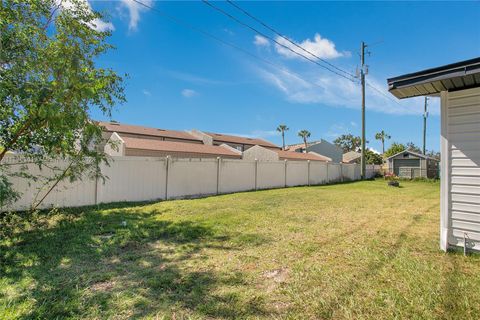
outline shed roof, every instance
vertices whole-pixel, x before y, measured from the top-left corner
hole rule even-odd
[[[423,159],[428,159],[430,160],[441,161],[437,159],[433,157],[432,157],[419,153],[406,149],[391,156],[386,159],[388,160],[399,155],[404,153],[408,153]]]
[[[127,137],[122,137],[126,147],[132,149],[150,150],[154,151],[175,152],[199,154],[208,154],[221,156],[225,156],[236,157],[240,158],[242,155],[229,149],[221,146],[216,146],[193,143],[179,142],[167,141],[163,141],[151,139],[147,139]]]
[[[348,162],[352,161],[361,157],[361,153],[354,151],[350,151],[345,153],[344,153],[342,158],[343,162]]]
[[[429,95],[435,95],[443,91],[454,91],[476,87],[480,87],[480,57],[467,60],[425,70],[387,79],[389,90],[394,96],[400,99],[411,97]]]
[[[313,152],[305,153],[296,152],[292,151],[274,150],[274,151],[278,153],[280,159],[293,160],[304,160],[321,161],[328,162],[326,161],[331,161],[333,160],[329,158]]]
[[[258,145],[266,147],[281,148],[276,145],[268,141],[258,138],[254,138],[244,137],[233,135],[224,134],[208,132],[203,132],[206,134],[212,137],[214,140],[222,142],[241,144],[252,145]]]
[[[293,151],[299,149],[304,149],[305,145],[304,143],[300,143],[296,144],[287,145],[285,150],[289,150]],[[322,139],[314,141],[308,142],[307,143],[307,147],[309,147],[318,144],[322,144],[320,143],[335,145],[323,139]]]
[[[103,127],[105,131],[111,132],[124,133],[143,135],[153,136],[158,137],[164,137],[180,139],[187,140],[193,140],[202,141],[202,140],[184,131],[170,130],[155,128],[133,125],[123,124],[115,122],[99,122],[98,124]]]

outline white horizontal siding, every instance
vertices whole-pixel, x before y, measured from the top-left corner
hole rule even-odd
[[[449,225],[451,229],[450,243],[456,245],[463,245],[463,236],[467,237],[471,241],[477,241],[476,248],[480,247],[480,88],[447,93],[447,136],[449,144],[448,151],[449,168],[445,168],[450,172],[449,197]]]

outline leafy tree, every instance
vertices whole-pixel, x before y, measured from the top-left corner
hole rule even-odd
[[[341,148],[342,148],[344,153],[351,151],[359,151],[361,148],[361,137],[359,136],[354,136],[351,134],[344,134],[333,140],[334,144]],[[365,142],[368,143],[368,141]]]
[[[82,174],[101,175],[98,171],[98,163],[107,160],[105,155],[94,146],[101,141],[101,128],[89,116],[91,111],[98,110],[109,118],[113,106],[124,101],[123,78],[111,69],[98,67],[95,62],[96,58],[113,47],[105,42],[111,32],[98,30],[95,25],[103,17],[91,9],[86,1],[71,0],[66,4],[56,0],[3,0],[0,4],[0,144],[3,148],[0,152],[0,166],[2,206],[15,198],[7,198],[6,194],[15,194],[5,178],[14,174],[8,170],[8,166],[1,163],[8,151],[14,151],[23,155],[31,162],[41,167],[50,165],[49,159],[62,158],[67,160],[69,164],[66,168],[52,168],[57,174],[55,179],[60,180],[67,179],[74,180],[80,178]],[[25,177],[32,179],[38,178],[30,176],[25,171]]]
[[[282,137],[282,150],[285,150],[285,135],[284,137],[285,131],[288,131],[289,129],[286,125],[282,124],[278,126],[276,130],[281,133]]]
[[[298,136],[302,138],[304,142],[305,150],[306,153],[307,151],[307,140],[311,135],[311,133],[307,130],[302,130],[298,132]]]
[[[376,140],[380,140],[382,143],[382,154],[386,153],[385,152],[385,140],[391,139],[391,136],[388,134],[384,132],[384,130],[383,130],[380,132],[376,133],[375,138]]]
[[[398,153],[403,151],[407,149],[407,148],[404,144],[393,142],[390,146],[384,153],[384,157],[387,158]]]
[[[406,145],[406,148],[409,150],[413,152],[419,153],[423,153],[421,149],[412,142],[408,142]]]
[[[365,154],[365,159],[367,164],[372,164],[379,165],[383,164],[383,159],[381,155],[377,153],[376,153],[371,150],[367,148]]]
[[[433,158],[441,160],[441,156],[440,152],[439,152],[432,150],[428,151],[427,149],[427,153],[426,155]]]

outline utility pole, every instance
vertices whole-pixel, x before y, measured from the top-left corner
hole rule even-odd
[[[423,124],[423,153],[425,156],[426,152],[426,130],[428,113],[427,109],[428,103],[428,97],[425,97],[424,104]]]
[[[361,178],[364,179],[366,178],[366,167],[365,150],[366,146],[365,121],[365,68],[365,49],[367,46],[362,40],[361,45],[361,68],[360,72],[362,92],[362,126],[361,149]]]

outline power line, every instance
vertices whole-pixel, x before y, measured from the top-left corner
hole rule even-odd
[[[390,96],[386,94],[376,87],[367,81],[366,80],[366,85],[371,88],[378,92],[379,93],[386,98],[394,102],[399,105],[401,105],[398,101],[394,99]]]
[[[354,78],[356,76],[338,67],[308,50],[303,47],[290,39],[272,27],[268,25],[258,18],[254,16],[231,0],[226,0],[228,3],[234,7],[266,28],[276,34],[280,37],[284,39],[296,47],[307,53],[328,65],[337,70],[344,73],[345,74]]]
[[[281,43],[271,37],[242,21],[225,11],[206,0],[202,0],[202,2],[210,7],[215,10],[226,16],[239,24],[270,40],[278,45],[307,60],[331,72],[352,82],[356,82],[355,80],[327,67],[308,57],[300,53]]]
[[[131,0],[138,4],[153,11],[177,24],[189,29],[197,32],[226,46],[228,46],[240,51],[245,54],[262,62],[278,69],[283,72],[309,84],[319,87],[323,89],[323,87],[316,83],[305,79],[296,73],[289,70],[278,64],[272,62],[250,52],[236,45],[226,41],[212,34],[190,24],[186,22],[151,6],[144,3],[138,0]]]

